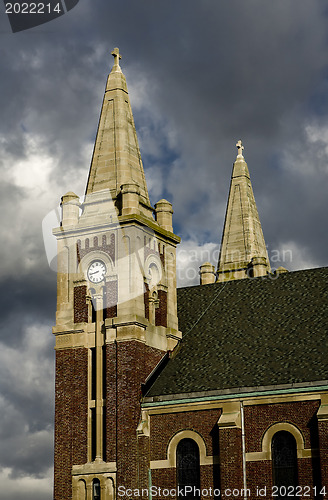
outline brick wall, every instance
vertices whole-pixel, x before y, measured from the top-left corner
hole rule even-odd
[[[158,290],[159,307],[155,310],[155,325],[158,326],[162,326],[167,327],[167,292],[162,290]]]
[[[88,322],[88,306],[86,301],[86,297],[87,289],[86,285],[81,285],[83,286],[78,286],[74,288],[74,323],[87,322]]]
[[[266,460],[262,461],[248,462],[246,464],[247,486],[252,492],[256,492],[256,488],[262,489],[263,494],[266,487],[267,495],[263,496],[261,494],[260,498],[266,500],[270,498],[272,500],[271,492],[273,483],[272,482],[272,464],[271,460]]]
[[[56,350],[56,372],[55,405],[55,446],[54,469],[54,500],[70,500],[72,495],[71,488],[72,479],[71,474],[71,469],[73,464],[84,464],[87,460],[87,442],[88,382],[87,378],[88,368],[88,350],[83,348]]]
[[[166,489],[169,490],[175,490],[177,487],[177,473],[176,468],[171,468],[167,469],[152,469],[152,485],[156,487],[158,492],[160,487],[162,490]],[[205,490],[214,489],[213,484],[217,484],[218,481],[215,478],[216,470],[215,466],[208,465],[200,466],[200,487],[201,491]],[[205,500],[206,499],[213,498],[213,494],[212,496],[201,495],[201,499]],[[168,498],[172,498],[171,494]],[[163,495],[159,498],[164,498]],[[219,488],[216,485],[215,488]],[[219,499],[221,497],[215,497]]]
[[[318,424],[319,437],[320,455],[321,484],[322,486],[326,486],[328,494],[328,421],[320,421]]]
[[[167,446],[174,435],[183,430],[192,430],[198,433],[203,439],[205,443],[207,455],[213,455],[214,443],[214,437],[213,433],[216,431],[215,427],[221,413],[221,410],[200,410],[196,411],[163,414],[151,416],[151,435],[150,452],[151,460],[165,460],[167,457]]]
[[[163,489],[169,489],[176,488],[177,481],[176,476],[176,468],[170,468],[168,469],[156,469],[152,470],[152,485],[157,487],[157,488],[161,487]]]
[[[149,291],[149,287],[147,283],[145,283],[144,301],[145,313],[145,318],[149,320],[149,295],[150,295]]]
[[[220,414],[220,410],[204,410],[200,411],[160,414],[151,415],[150,460],[165,460],[167,456],[167,447],[173,435],[182,430],[189,429],[196,431],[203,437],[208,455],[219,455],[220,465],[201,466],[201,488],[218,488],[222,491],[227,488],[241,490],[243,486],[242,451],[241,429],[236,428],[218,429],[216,424]],[[322,422],[321,439],[321,479],[319,462],[316,453],[318,446],[318,425],[316,417],[319,401],[309,401],[275,404],[245,406],[246,452],[262,452],[262,438],[266,430],[273,424],[279,422],[288,422],[297,426],[303,435],[306,448],[314,449],[312,458],[298,458],[298,481],[300,485],[320,488],[321,484],[326,484],[328,471],[328,422]],[[262,488],[267,487],[267,496],[261,498],[271,498],[272,478],[272,462],[268,460],[246,462],[247,486],[254,493],[257,487]],[[152,470],[153,484],[167,488],[176,487],[176,470],[171,468]]]
[[[105,318],[113,318],[117,316],[117,312],[118,292],[118,284],[117,280],[113,281],[110,281],[106,283],[106,287],[105,302],[104,306],[105,310]]]
[[[206,456],[219,455],[218,442],[218,428],[216,424],[222,411],[218,410],[199,410],[191,412],[170,413],[159,415],[151,415],[151,422],[150,451],[150,460],[167,460],[167,448],[170,441],[174,435],[183,430],[191,430],[198,433],[204,441],[206,449]],[[171,468],[167,469],[156,469],[152,470],[152,484],[158,487],[170,489],[177,487],[176,468]],[[217,465],[202,465],[200,468],[200,483],[201,489],[213,487],[220,488],[220,473]]]
[[[298,484],[302,486],[316,486],[320,489],[321,480],[320,475],[320,467],[316,453],[319,445],[318,440],[318,425],[316,415],[320,402],[318,401],[304,401],[261,405],[245,406],[245,422],[246,444],[246,452],[258,452],[262,451],[262,439],[264,434],[271,425],[278,422],[287,422],[296,426],[302,434],[304,441],[305,448],[312,449],[314,455],[312,459],[298,458]],[[257,486],[267,486],[270,491],[272,486],[272,461],[258,461],[260,462],[247,463],[247,486],[253,490]],[[267,498],[271,498],[269,494]]]
[[[136,430],[140,420],[141,385],[165,353],[159,350],[149,347],[138,341],[125,341],[106,345],[107,381],[107,391],[106,395],[107,409],[107,461],[117,461],[117,484],[127,487],[136,487],[148,484],[148,478],[144,477],[145,471],[145,466],[138,466],[138,459],[145,451],[144,445],[142,441],[137,442]],[[149,464],[149,455],[145,461]]]
[[[262,438],[266,430],[273,424],[277,422],[287,422],[296,426],[301,432],[305,441],[305,448],[310,448],[317,443],[315,434],[317,434],[316,427],[316,413],[320,405],[320,401],[302,401],[298,402],[245,406],[244,410],[245,416],[246,452],[256,452],[261,451]]]
[[[242,461],[242,450],[241,429],[237,428],[231,428],[223,429],[221,428],[219,432],[220,467],[220,482],[222,490],[230,488],[231,489],[237,488],[240,490],[243,486]]]

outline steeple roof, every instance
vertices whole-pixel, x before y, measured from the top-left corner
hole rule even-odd
[[[236,145],[238,149],[238,154],[233,166],[230,189],[222,238],[218,269],[218,277],[219,281],[244,278],[248,276],[261,276],[267,274],[270,270],[269,260],[258,213],[250,179],[248,167],[243,155],[243,151],[244,147],[239,140]]]
[[[121,58],[118,47],[111,52],[114,57],[114,64],[108,77],[102,107],[86,191],[86,196],[105,190],[110,190],[112,199],[116,200],[120,193],[122,185],[133,185],[138,194],[141,206],[150,207],[150,202],[134,123],[125,76],[122,72],[119,62]],[[149,214],[149,209],[144,211]]]

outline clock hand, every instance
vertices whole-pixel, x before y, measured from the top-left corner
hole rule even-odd
[[[91,275],[101,272],[101,270],[96,270],[98,271],[90,272],[89,271],[89,275]]]

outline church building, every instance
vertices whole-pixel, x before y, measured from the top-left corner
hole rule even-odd
[[[172,230],[172,204],[163,198],[151,207],[125,78],[121,70],[119,49],[113,49],[114,64],[107,80],[84,201],[71,191],[62,197],[62,218],[60,226],[54,230],[58,245],[57,302],[56,325],[53,330],[56,340],[54,500],[110,500],[139,498],[202,499],[208,498],[269,499],[276,498],[325,499],[328,492],[328,268],[289,272],[282,267],[272,273],[241,140],[237,142],[237,157],[234,161],[218,265],[207,262],[200,267],[200,285],[176,289],[176,247],[181,240]]]

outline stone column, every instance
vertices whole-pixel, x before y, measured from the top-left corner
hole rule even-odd
[[[69,192],[62,196],[61,200],[62,214],[62,225],[65,229],[66,226],[73,226],[78,223],[79,215],[79,209],[80,205],[79,198],[74,192]]]
[[[155,204],[155,216],[156,220],[160,226],[164,229],[168,231],[173,232],[172,219],[173,212],[172,205],[171,203],[164,199],[162,199]]]
[[[96,302],[96,314],[95,337],[96,361],[96,432],[96,461],[101,462],[103,459],[103,403],[102,405],[103,397],[103,359],[102,344],[103,346],[101,329],[102,315],[103,313],[102,308],[103,298],[101,294],[98,294],[93,297]]]

